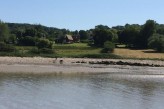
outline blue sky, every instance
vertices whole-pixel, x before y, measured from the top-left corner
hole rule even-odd
[[[164,7],[164,0],[0,0],[0,19],[5,22],[25,23],[36,24],[40,24],[51,27],[64,28],[72,30],[77,30],[84,29],[84,30],[93,28],[97,25],[101,24],[106,25],[110,26],[108,27],[119,25],[125,25],[126,23],[133,24],[144,24],[146,20],[151,19],[155,20],[158,23],[164,23],[164,13],[163,15]]]

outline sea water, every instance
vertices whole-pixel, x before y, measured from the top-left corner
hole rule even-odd
[[[121,72],[117,73],[113,73],[93,74],[95,73],[88,74],[82,73],[84,74],[48,74],[50,75],[43,74],[39,75],[29,74],[24,75],[22,74],[0,74],[0,109],[163,109],[164,105],[164,78],[163,74],[147,74],[142,72],[141,74],[137,73],[129,74],[122,74]]]

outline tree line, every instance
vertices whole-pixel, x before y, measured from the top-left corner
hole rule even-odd
[[[73,36],[79,36],[81,41],[81,42],[85,42],[89,43],[89,45],[100,47],[104,47],[106,51],[112,51],[111,47],[113,50],[115,46],[119,44],[124,44],[128,48],[145,49],[150,48],[154,49],[159,52],[164,52],[164,24],[159,24],[155,22],[157,21],[151,20],[147,20],[144,25],[134,24],[127,24],[123,26],[117,26],[111,27],[111,28],[105,25],[99,25],[95,26],[95,28],[88,30],[81,30],[71,31],[67,29],[60,29],[51,27],[47,27],[39,24],[29,24],[9,23],[5,23],[1,21],[0,22],[0,42],[3,43],[11,45],[26,46],[43,46],[43,48],[52,48],[53,42],[57,39],[63,39],[63,37],[67,34],[69,34]]]

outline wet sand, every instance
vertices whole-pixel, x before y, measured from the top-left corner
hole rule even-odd
[[[118,65],[109,65],[91,64],[88,63],[92,62],[100,62],[105,61],[120,62],[142,63],[142,64],[159,65],[161,66],[164,65],[164,61],[148,60],[131,60],[111,59],[90,59],[84,58],[86,59],[78,58],[51,58],[33,57],[34,58],[26,57],[22,57],[24,58],[18,57],[0,57],[0,72],[5,73],[33,73],[37,74],[48,73],[121,73],[135,73],[139,72],[140,73],[159,74],[163,74],[164,72],[164,67],[160,67],[140,66]]]

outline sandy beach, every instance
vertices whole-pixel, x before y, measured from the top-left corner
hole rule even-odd
[[[159,73],[160,74],[164,72],[164,65],[164,61],[150,60],[133,60],[109,59],[100,59],[74,58],[52,58],[32,57],[0,57],[0,72],[3,73],[34,73],[38,74],[45,73],[104,73],[117,72],[115,73],[124,72],[124,73],[131,72],[129,73],[140,72],[155,73],[155,74]],[[132,65],[138,63],[142,65],[147,65],[145,66],[141,66],[121,65],[113,65],[114,62],[115,63],[120,63],[120,62],[124,64],[131,63]],[[101,62],[108,62],[113,63],[111,64],[106,65],[104,64],[98,64]],[[152,65],[154,66],[156,65],[161,67],[151,67]]]

